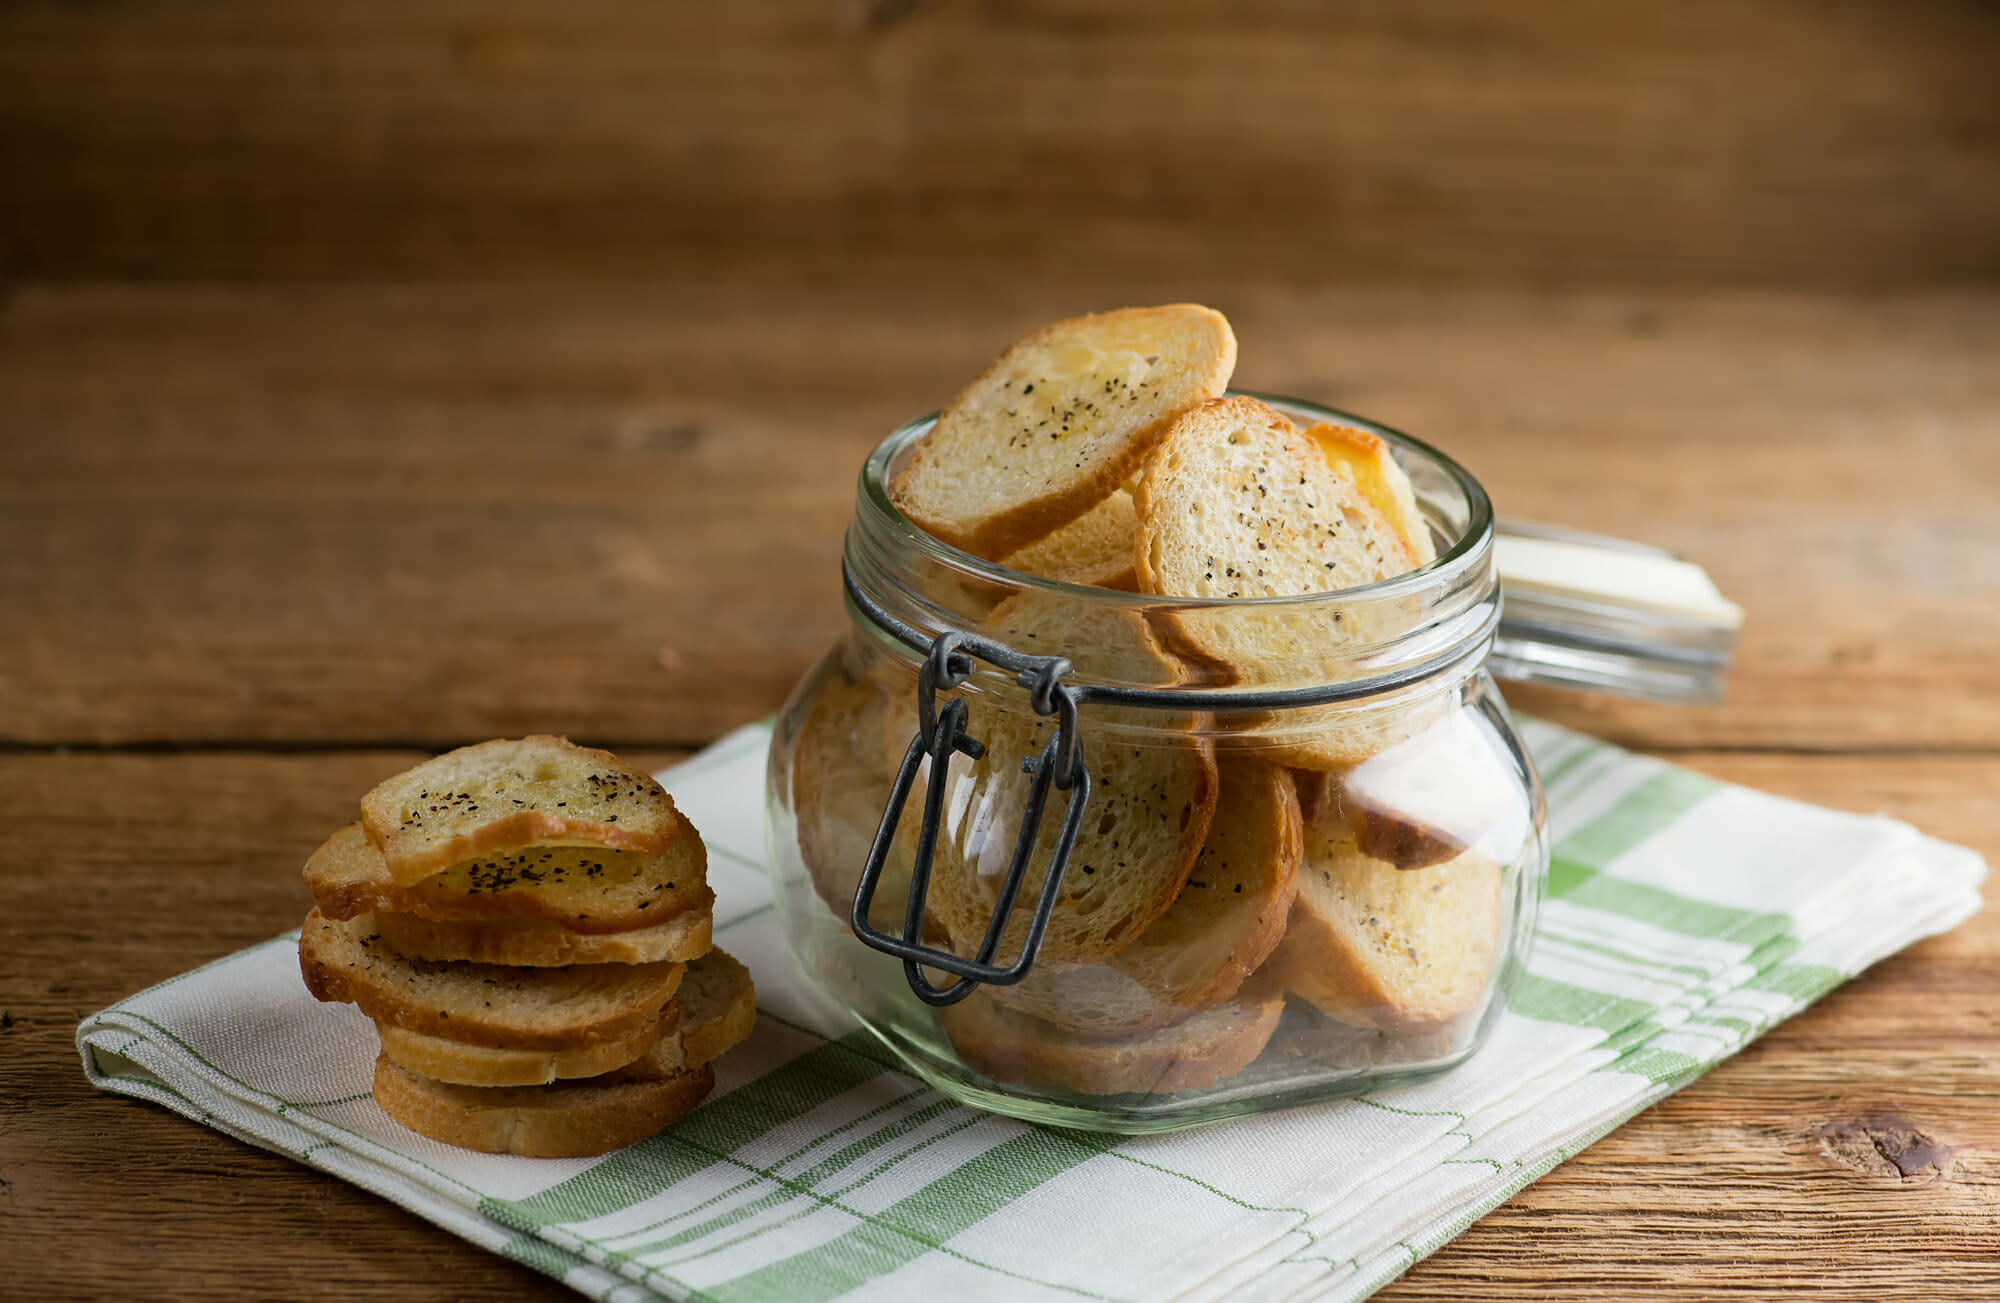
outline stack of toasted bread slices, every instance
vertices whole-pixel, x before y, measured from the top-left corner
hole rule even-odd
[[[1288,993],[1355,1027],[1424,1035],[1471,1011],[1486,991],[1500,937],[1505,829],[1520,827],[1519,785],[1449,693],[1415,692],[1331,707],[1180,717],[1091,705],[1083,738],[1093,791],[1035,967],[1018,985],[991,985],[939,1015],[963,1061],[997,1080],[1089,1093],[1148,1093],[1204,1087],[1238,1071],[1263,1050]],[[946,542],[1030,576],[1166,599],[1143,609],[1036,585],[989,605],[977,632],[1022,653],[1068,657],[1075,680],[1149,686],[1292,686],[1350,677],[1362,648],[1401,628],[1399,609],[1333,603],[1212,606],[1172,600],[1303,597],[1363,587],[1433,562],[1438,550],[1410,479],[1383,437],[1341,424],[1301,426],[1263,401],[1225,394],[1237,351],[1228,322],[1208,308],[1180,303],[1061,321],[1016,343],[950,405],[896,474],[890,496],[911,521]],[[914,675],[849,675],[823,685],[797,745],[793,787],[802,856],[827,904],[843,919],[914,720]],[[975,681],[960,690],[985,757],[952,759],[930,879],[925,937],[976,954],[996,908],[1029,789],[1021,761],[1039,754],[1056,721]],[[997,958],[1018,954],[1062,814],[1054,793]],[[908,809],[872,922],[900,931],[917,812]]]
[[[652,777],[607,753],[541,736],[463,747],[385,781],[362,800],[362,819],[335,832],[309,859],[304,875],[316,903],[301,932],[300,961],[305,982],[317,999],[355,1004],[375,1022],[381,1043],[373,1094],[390,1116],[429,1138],[488,1152],[550,1157],[595,1155],[648,1136],[697,1106],[714,1084],[708,1061],[749,1035],[755,1016],[754,988],[745,968],[711,945],[712,907],[703,842]]]

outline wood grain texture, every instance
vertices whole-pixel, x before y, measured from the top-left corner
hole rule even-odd
[[[22,745],[432,745],[551,729],[622,745],[697,745],[770,710],[841,628],[837,557],[858,463],[880,434],[943,401],[1007,342],[1035,324],[1117,299],[1023,287],[966,301],[836,290],[767,292],[726,285],[703,289],[30,289],[0,307],[0,739]],[[1486,481],[1503,513],[1643,539],[1692,555],[1750,612],[1727,703],[1694,711],[1520,691],[1520,704],[1619,741],[1654,747],[1996,751],[2000,728],[2000,296],[1591,295],[1234,290],[1217,297],[1241,337],[1240,385],[1333,402],[1443,445]]]
[[[1975,0],[1720,0],[1492,5],[1477,0],[1217,1],[829,0],[660,5],[624,0],[315,4],[308,0],[25,2],[0,12],[0,278],[676,277],[721,271],[783,283],[838,277],[880,288],[1128,276],[1163,298],[1188,270],[1284,283],[1705,284],[1876,287],[2000,280],[2000,99],[1991,76],[2000,12]]]
[[[333,754],[0,755],[0,822],[13,830],[0,856],[9,902],[0,930],[0,1254],[23,1298],[260,1296],[359,1300],[570,1297],[526,1269],[474,1248],[355,1188],[142,1104],[87,1087],[72,1042],[76,1021],[114,999],[295,925],[309,904],[297,868],[320,837],[351,815],[360,792],[419,753],[362,751]],[[1391,1288],[1385,1299],[1736,1295],[1991,1299],[2000,1283],[2000,1021],[1990,996],[2000,964],[2000,915],[1988,910],[1956,931],[1890,959],[1523,1191]],[[1680,759],[1719,777],[1838,807],[1890,813],[2000,860],[2000,766],[1991,759],[1699,754]],[[673,753],[633,752],[649,768],[672,762]],[[256,1251],[222,1254],[220,1234]]]

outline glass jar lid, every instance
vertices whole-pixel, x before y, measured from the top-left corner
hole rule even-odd
[[[1724,598],[1701,568],[1664,550],[1633,542],[1542,525],[1503,520],[1496,524],[1495,553],[1501,579],[1503,614],[1488,668],[1496,677],[1509,681],[1547,684],[1670,703],[1707,702],[1721,697],[1742,617],[1741,609]]]

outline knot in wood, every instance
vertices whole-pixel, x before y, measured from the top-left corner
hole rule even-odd
[[[1895,1177],[1906,1184],[1926,1184],[1946,1175],[1958,1146],[1944,1144],[1924,1131],[1912,1119],[1895,1107],[1873,1109],[1855,1119],[1830,1121],[1817,1132],[1822,1154],[1835,1164],[1872,1175]]]

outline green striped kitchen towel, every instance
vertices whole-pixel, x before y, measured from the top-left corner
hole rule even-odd
[[[386,1118],[368,1096],[376,1038],[358,1010],[314,1002],[299,980],[293,933],[147,990],[84,1021],[78,1039],[89,1078],[351,1181],[467,1238],[603,1299],[1085,1299],[1364,1298],[1530,1181],[1876,960],[1965,919],[1979,907],[1982,860],[1885,819],[1834,813],[1731,786],[1543,724],[1524,728],[1547,782],[1556,852],[1538,938],[1491,1044],[1459,1070],[1428,1082],[1168,1135],[1124,1139],[1039,1128],[957,1106],[903,1071],[872,1037],[831,1015],[800,979],[779,936],[761,866],[766,725],[747,727],[661,778],[709,841],[719,941],[753,968],[763,1013],[755,1037],[717,1063],[718,1092],[691,1116],[651,1139],[597,1160],[537,1160],[466,1153],[414,1136]]]

